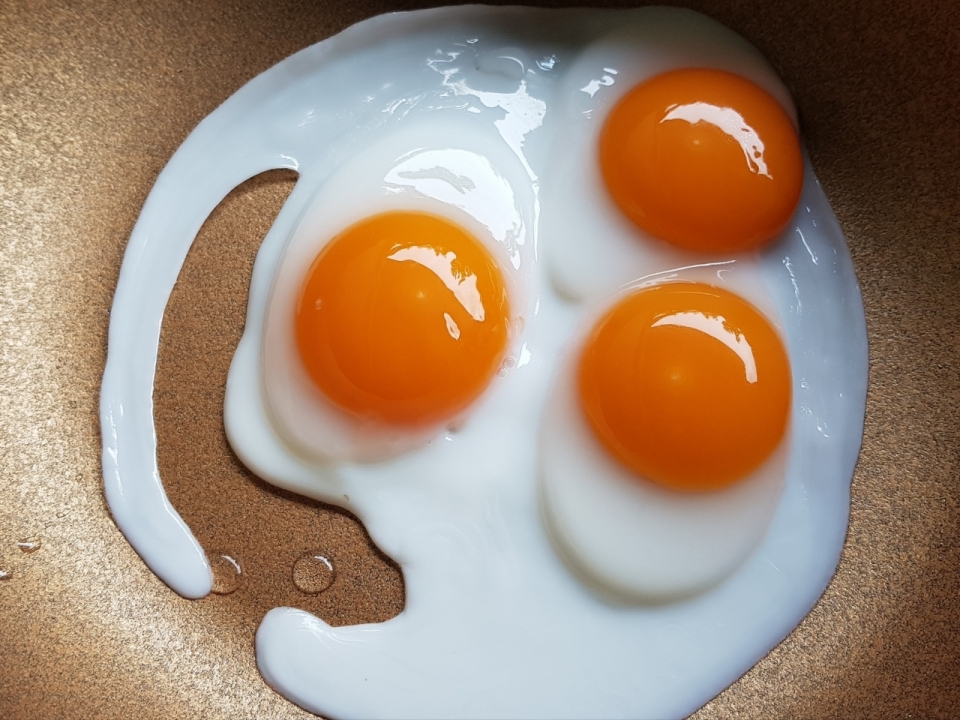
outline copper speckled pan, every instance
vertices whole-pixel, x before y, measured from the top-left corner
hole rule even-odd
[[[184,601],[153,576],[114,527],[103,500],[97,407],[111,297],[126,239],[159,170],[194,126],[245,82],[283,58],[367,16],[420,5],[369,1],[347,7],[271,2],[194,2],[135,9],[132,3],[0,2],[0,338],[0,569],[13,574],[0,582],[0,718],[309,718],[268,688],[254,668],[253,633],[265,610],[278,605],[302,606],[335,625],[382,620],[403,608],[400,571],[372,548],[361,526],[343,512],[278,491],[245,472],[225,443],[221,415],[226,369],[241,329],[253,253],[295,179],[281,172],[258,176],[231,193],[204,226],[166,311],[155,392],[161,470],[172,501],[204,546],[244,557],[247,580],[237,593]],[[862,287],[872,354],[864,446],[854,480],[849,535],[837,576],[813,612],[792,635],[749,673],[697,714],[697,718],[953,717],[960,713],[960,344],[960,5],[944,2],[706,0],[689,4],[747,36],[773,62],[795,94],[812,160],[848,239]],[[320,595],[304,595],[290,582],[290,565],[300,553],[320,548],[337,560],[334,586]]]

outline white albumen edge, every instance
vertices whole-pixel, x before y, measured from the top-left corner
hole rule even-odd
[[[379,545],[404,566],[408,605],[401,615],[381,625],[334,629],[302,610],[278,609],[268,614],[257,636],[258,662],[269,683],[306,708],[339,716],[679,716],[691,712],[751,666],[800,620],[823,590],[836,565],[846,525],[850,480],[859,447],[866,387],[866,338],[859,292],[842,235],[810,167],[796,222],[761,258],[765,280],[784,323],[794,369],[793,447],[783,499],[762,545],[729,580],[697,598],[663,608],[618,608],[599,602],[564,570],[531,515],[536,513],[535,489],[508,483],[500,466],[491,477],[479,478],[467,468],[456,498],[439,501],[436,486],[396,488],[382,468],[373,468],[365,488],[359,487],[354,470],[311,467],[257,449],[244,458],[256,473],[302,493],[342,504],[359,513]],[[301,132],[312,101],[303,93],[325,78],[324,98],[336,91],[349,108],[360,93],[330,68],[347,55],[372,70],[384,61],[362,57],[391,41],[391,65],[410,53],[423,58],[416,32],[438,27],[448,34],[484,35],[506,47],[516,46],[519,18],[532,17],[547,32],[595,37],[626,22],[669,13],[685,24],[710,23],[694,13],[653,9],[599,12],[463,7],[373,19],[290,58],[248,84],[196,128],[159,177],[131,237],[118,284],[110,330],[110,350],[101,395],[105,490],[115,520],[136,550],[163,580],[186,597],[207,594],[212,579],[202,550],[166,500],[157,470],[152,411],[152,386],[162,312],[190,244],[210,211],[234,186],[266,168],[297,168],[302,176],[260,250],[251,290],[250,309],[265,301],[270,272],[302,209],[323,184],[323,171],[305,164],[317,155],[317,143],[335,140],[330,117]],[[518,381],[528,369],[518,367],[476,410],[491,413],[512,392],[514,402],[545,397],[547,380]],[[227,415],[258,398],[240,399],[236,383],[256,377],[256,348],[244,350],[245,334],[228,381]],[[531,327],[531,368],[549,371],[554,362]],[[573,313],[558,300],[542,321],[573,327]],[[413,529],[390,525],[385,508],[413,509]],[[510,444],[509,430],[540,418],[528,409],[493,438]],[[431,444],[422,454],[444,456],[447,447],[470,444],[464,436]],[[519,448],[522,472],[535,473],[534,452]],[[445,521],[417,525],[416,517],[440,512]],[[241,435],[258,433],[256,418]],[[397,460],[415,467],[422,457]]]

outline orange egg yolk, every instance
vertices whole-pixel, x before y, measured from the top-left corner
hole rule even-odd
[[[606,186],[617,206],[641,229],[678,247],[701,252],[736,252],[752,250],[772,239],[786,227],[798,204],[803,180],[803,164],[797,131],[779,103],[759,86],[735,74],[710,69],[682,69],[656,76],[629,91],[610,112],[601,133],[599,149],[600,166]]]
[[[415,212],[390,212],[368,218],[342,232],[323,248],[308,271],[296,308],[295,332],[300,358],[313,381],[336,406],[357,416],[388,424],[421,425],[442,421],[465,409],[486,387],[499,366],[508,338],[509,308],[504,279],[493,257],[475,237],[446,219]]]
[[[606,449],[638,475],[678,491],[708,491],[730,486],[760,466],[779,445],[785,432],[791,401],[791,370],[783,344],[768,320],[754,307],[736,295],[705,284],[676,282],[641,290],[620,301],[599,322],[586,342],[579,366],[579,395],[588,423]]]

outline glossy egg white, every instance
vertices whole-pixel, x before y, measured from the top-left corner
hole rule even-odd
[[[334,717],[683,717],[710,699],[778,643],[812,607],[835,569],[846,527],[850,480],[861,437],[866,381],[866,344],[862,305],[844,239],[809,164],[798,213],[781,237],[756,257],[708,258],[676,255],[654,240],[641,244],[605,206],[587,150],[603,104],[624,89],[621,80],[685,63],[741,70],[789,106],[789,98],[759,54],[735,34],[696,12],[663,8],[609,11],[464,6],[373,18],[290,58],[245,86],[197,128],[161,174],[131,238],[117,290],[102,395],[105,486],[112,513],[130,542],[164,581],[188,598],[209,593],[211,578],[205,554],[166,500],[156,467],[150,399],[162,311],[194,235],[217,202],[238,183],[270,167],[294,167],[301,177],[257,254],[245,328],[226,383],[225,424],[231,445],[249,468],[275,485],[352,510],[405,575],[406,605],[402,614],[382,624],[334,628],[301,609],[278,608],[267,614],[257,634],[257,664],[270,686],[307,710]],[[781,327],[792,363],[794,399],[784,472],[763,501],[759,534],[730,555],[718,579],[683,582],[710,586],[670,603],[610,602],[617,580],[595,583],[612,542],[575,559],[551,541],[543,500],[554,498],[550,467],[562,467],[565,483],[591,454],[562,455],[590,439],[577,429],[564,384],[577,341],[604,302],[626,284],[707,272],[715,283],[736,282]],[[301,391],[291,357],[270,349],[282,347],[294,277],[333,233],[370,214],[397,207],[429,209],[470,227],[502,262],[519,324],[503,371],[457,425],[410,438],[334,424],[321,397],[291,411],[288,400]],[[469,177],[478,194],[462,192],[458,176]],[[288,371],[275,382],[266,365]],[[570,568],[585,562],[594,578]],[[318,433],[297,434],[301,421]]]
[[[559,553],[573,572],[611,601],[622,603],[666,603],[700,592],[728,576],[756,549],[773,516],[783,489],[790,449],[790,430],[771,456],[749,476],[723,490],[703,493],[677,493],[636,475],[609,454],[596,437],[582,412],[577,389],[577,368],[584,340],[604,313],[624,296],[654,285],[673,282],[698,282],[728,290],[751,303],[778,331],[775,308],[763,284],[757,262],[744,258],[683,268],[644,277],[589,305],[574,336],[569,339],[547,403],[539,439],[541,499],[545,525]]]
[[[732,72],[750,80],[774,96],[796,126],[796,111],[788,91],[766,60],[749,43],[711,22],[676,23],[672,13],[662,13],[641,24],[623,26],[587,46],[576,56],[561,80],[558,129],[554,142],[565,152],[552,154],[543,181],[543,254],[552,287],[563,296],[586,307],[586,314],[549,399],[540,440],[542,497],[545,522],[557,548],[573,571],[602,593],[622,602],[662,602],[700,591],[727,576],[756,548],[772,517],[784,483],[789,435],[766,463],[745,480],[721,492],[681,495],[636,478],[601,447],[582,416],[575,390],[576,361],[583,338],[597,318],[620,294],[653,282],[696,280],[723,287],[752,302],[777,327],[780,320],[760,280],[759,259],[755,253],[712,255],[681,250],[641,230],[625,217],[607,193],[596,157],[600,131],[610,111],[629,90],[660,74],[683,67],[706,67]]]
[[[731,259],[732,255],[712,256],[685,251],[663,242],[632,224],[614,203],[604,185],[596,155],[602,123],[619,100],[632,88],[662,73],[686,67],[710,68],[734,73],[752,81],[776,99],[796,126],[796,110],[789,92],[765,58],[750,43],[703,17],[679,24],[671,12],[651,14],[645,23],[628,23],[585,47],[571,62],[560,83],[559,94],[565,100],[557,109],[560,116],[555,143],[565,151],[551,155],[543,180],[543,236],[551,238],[543,253],[553,285],[566,297],[576,301],[593,301],[612,292],[615,288],[656,271]],[[749,254],[741,260],[754,262]]]
[[[530,308],[526,286],[533,260],[534,195],[523,167],[509,149],[498,143],[495,129],[478,121],[472,113],[457,113],[452,118],[429,118],[371,140],[329,175],[292,234],[279,265],[266,306],[250,308],[250,314],[266,316],[261,342],[263,387],[267,409],[277,432],[293,451],[309,459],[370,462],[388,459],[426,444],[446,427],[463,425],[471,410],[424,428],[388,426],[363,421],[335,407],[319,390],[304,370],[294,339],[295,309],[306,271],[328,241],[366,217],[393,210],[419,211],[447,218],[472,234],[494,257],[503,274],[513,317],[511,327],[519,327]],[[515,342],[508,342],[506,357],[516,352]],[[231,433],[231,414],[227,414],[227,429]]]

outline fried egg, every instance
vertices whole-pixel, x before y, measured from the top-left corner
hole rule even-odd
[[[626,288],[601,305],[605,314],[587,323],[588,337],[574,337],[551,391],[540,434],[541,490],[546,528],[569,568],[600,593],[617,602],[667,603],[723,580],[752,553],[769,525],[783,488],[790,445],[787,426],[792,382],[782,339],[756,305],[773,308],[763,288],[742,268],[729,268],[719,285],[716,273],[688,269],[670,283],[651,279],[639,288]]]
[[[534,258],[529,228],[534,224],[532,188],[517,157],[476,129],[480,120],[465,112],[461,117],[428,120],[399,128],[380,139],[356,141],[363,149],[342,163],[323,185],[292,236],[273,283],[261,345],[265,399],[275,427],[290,446],[320,460],[384,460],[425,444],[447,425],[456,425],[511,351],[529,300],[524,288]],[[329,274],[339,279],[339,289],[323,290],[323,277],[317,277],[309,308],[304,308],[304,273],[323,248]],[[382,262],[373,258],[376,248],[369,244],[351,255],[360,233],[383,238]],[[337,377],[322,391],[314,377]],[[316,348],[303,354],[304,344]],[[317,335],[327,327],[328,337]]]
[[[694,711],[771,650],[813,606],[835,569],[846,527],[849,485],[860,442],[866,386],[866,337],[859,293],[842,234],[796,138],[796,113],[787,90],[760,54],[742,38],[696,12],[663,8],[609,11],[465,6],[373,18],[290,58],[249,83],[199,126],[161,174],[132,235],[116,293],[102,394],[105,486],[116,522],[150,567],[182,596],[201,597],[211,590],[210,564],[166,499],[157,471],[150,399],[162,310],[199,225],[229,189],[262,170],[290,166],[300,179],[257,253],[245,326],[227,381],[224,422],[232,448],[252,471],[275,485],[352,510],[405,575],[406,609],[384,624],[335,628],[294,607],[271,610],[257,631],[257,664],[269,685],[308,711],[339,717],[679,717]],[[696,182],[644,147],[713,146],[717,132],[733,140],[710,151],[721,161],[686,163]],[[717,423],[730,402],[742,408],[736,423]],[[652,103],[667,114],[644,126]],[[750,172],[731,181],[722,164]]]

